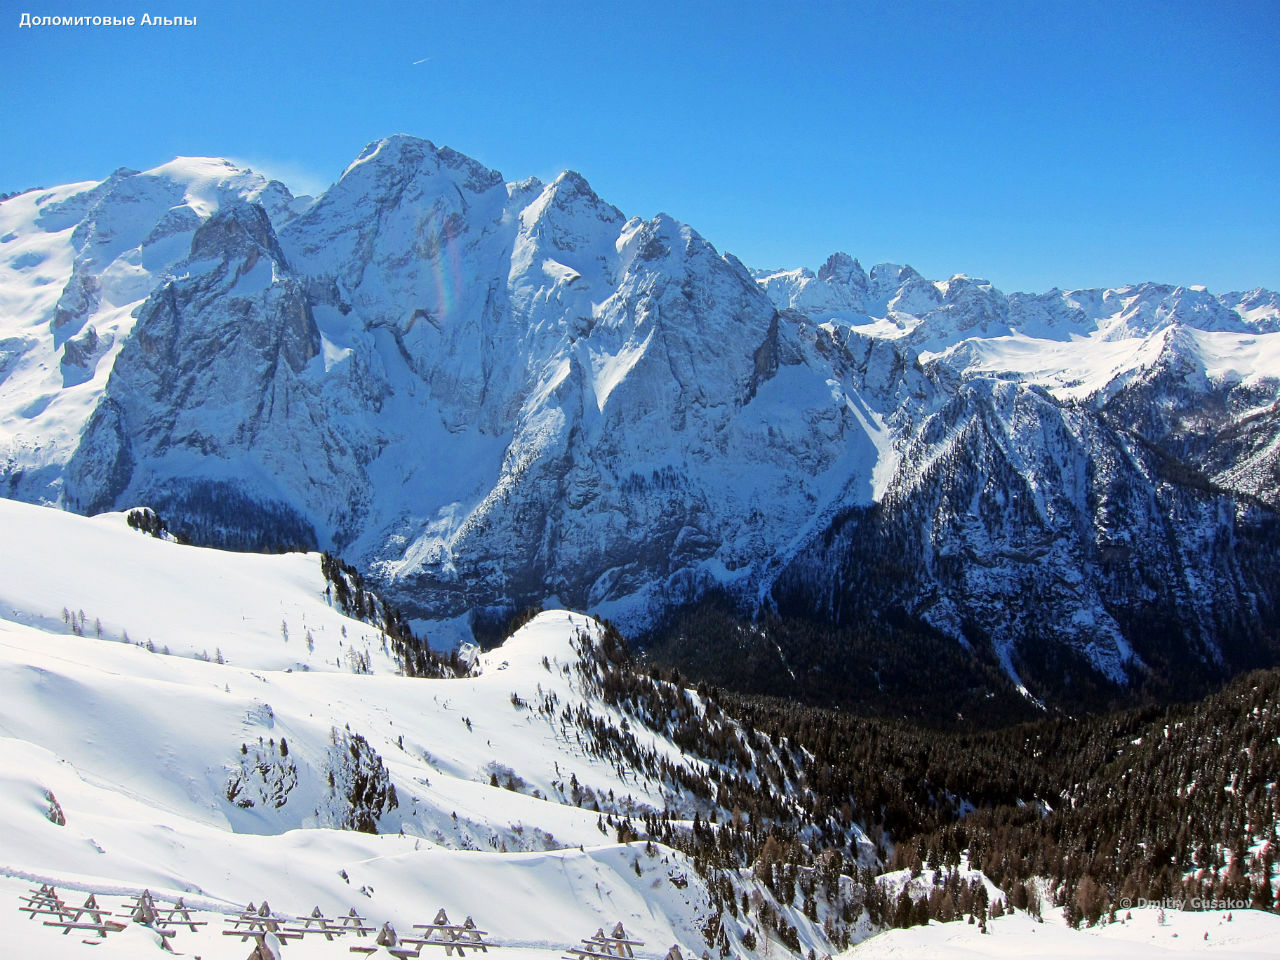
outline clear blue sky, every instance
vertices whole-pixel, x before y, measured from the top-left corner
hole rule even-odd
[[[960,272],[986,277],[1006,291],[1121,284],[1149,279],[1225,290],[1280,285],[1280,7],[1278,0],[933,2],[760,3],[650,0],[528,3],[469,0],[319,4],[297,2],[211,3],[204,0],[5,0],[0,18],[0,66],[7,86],[0,111],[0,191],[106,176],[119,165],[145,169],[180,154],[225,156],[252,163],[303,193],[332,181],[369,141],[400,131],[454,147],[516,179],[574,168],[628,215],[672,214],[753,266],[816,266],[833,250],[844,249],[864,262],[908,262],[934,279]],[[198,17],[197,28],[17,28],[22,13],[172,13]]]

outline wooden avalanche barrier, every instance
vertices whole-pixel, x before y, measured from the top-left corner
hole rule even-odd
[[[591,937],[581,941],[583,946],[569,949],[565,960],[631,960],[635,956],[633,947],[644,946],[644,941],[632,939],[628,936],[622,923],[618,922],[609,935],[605,934],[602,927]]]

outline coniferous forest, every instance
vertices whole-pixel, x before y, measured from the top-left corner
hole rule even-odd
[[[948,865],[968,850],[969,861],[1007,891],[1038,877],[1050,878],[1071,919],[1093,921],[1123,902],[1142,899],[1229,900],[1272,909],[1271,884],[1280,818],[1280,670],[1246,674],[1215,694],[1193,704],[1117,712],[1078,719],[1056,718],[979,733],[938,732],[899,722],[861,718],[759,698],[729,697],[729,709],[751,727],[789,738],[809,752],[822,790],[852,796],[857,816],[881,824],[894,839],[893,865]]]
[[[890,903],[865,874],[853,903],[876,923],[905,925],[981,912],[971,890],[962,899],[955,868],[962,863],[984,872],[1010,899],[1001,908],[1063,907],[1071,924],[1092,924],[1140,901],[1220,902],[1274,910],[1272,886],[1280,820],[1280,669],[1247,673],[1201,701],[1071,716],[1059,715],[1000,725],[926,723],[917,718],[862,716],[776,697],[726,692],[702,682],[696,688],[709,709],[701,716],[675,692],[693,683],[678,670],[632,662],[619,637],[615,654],[602,668],[602,689],[611,700],[643,718],[668,717],[676,739],[693,754],[715,761],[702,792],[735,815],[714,831],[659,831],[657,835],[689,852],[696,864],[753,865],[759,871],[767,843],[781,844],[777,860],[816,867],[834,856],[853,864],[860,855],[851,823],[865,828],[883,864],[924,878],[930,892],[903,904]],[[771,788],[754,790],[746,776],[725,776],[734,767]],[[616,731],[597,731],[598,743],[620,742]],[[643,757],[618,755],[643,767]]]

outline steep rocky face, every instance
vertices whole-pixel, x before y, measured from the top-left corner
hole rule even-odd
[[[303,544],[341,551],[414,615],[442,624],[555,599],[643,629],[716,587],[747,617],[761,608],[840,623],[890,612],[1036,680],[1039,690],[1064,656],[1116,683],[1178,663],[1237,664],[1273,657],[1278,552],[1273,550],[1280,441],[1280,313],[1268,291],[1221,296],[1165,285],[1007,296],[982,279],[930,282],[910,267],[831,256],[818,272],[753,273],[672,218],[628,219],[575,174],[513,183],[456,152],[405,136],[372,143],[323,197],[306,201],[221,161],[187,161],[5,201],[0,208],[0,394],[9,453],[0,470],[8,495],[90,512],[149,503],[195,538],[251,549]]]
[[[93,513],[127,502],[153,502],[179,515],[214,510],[211,520],[219,537],[236,545],[266,545],[256,527],[269,523],[271,513],[282,510],[303,535],[283,541],[315,544],[315,533],[307,535],[290,481],[303,478],[338,497],[355,495],[349,469],[334,469],[331,432],[322,421],[323,407],[305,373],[322,346],[304,287],[289,271],[263,207],[233,202],[204,220],[192,236],[190,258],[174,267],[182,276],[167,283],[142,305],[133,334],[117,359],[103,404],[91,417],[68,467],[64,495],[67,506]],[[279,502],[240,516],[216,510],[220,485],[236,490],[248,476],[259,480],[257,499]]]
[[[833,337],[795,314],[778,314],[745,268],[672,219],[628,220],[575,174],[512,185],[460,155],[407,137],[373,144],[324,197],[276,230],[263,209],[240,199],[198,221],[186,259],[168,265],[167,280],[137,310],[137,321],[61,481],[63,502],[86,512],[144,501],[185,520],[195,535],[246,547],[281,542],[326,544],[358,558],[414,611],[434,619],[541,601],[553,594],[579,606],[597,605],[634,620],[726,579],[758,589],[765,567],[846,496],[868,499],[898,354],[880,358],[870,342]],[[867,370],[877,382],[878,400],[858,397]]]
[[[843,512],[790,563],[774,583],[772,596],[779,612],[849,624],[890,612],[906,616],[979,651],[990,649],[1011,675],[1052,696],[1069,670],[1093,670],[1117,684],[1153,675],[1185,691],[1227,666],[1254,665],[1274,656],[1280,597],[1274,570],[1280,530],[1274,509],[1213,483],[1170,451],[1125,425],[1114,410],[1060,404],[1044,394],[990,381],[967,383],[932,416],[904,450],[902,466],[879,503]]]
[[[35,501],[59,501],[69,460],[81,444],[86,423],[95,415],[107,420],[120,416],[104,398],[105,385],[146,301],[173,275],[174,266],[188,259],[198,227],[226,203],[256,203],[280,224],[293,215],[297,203],[283,186],[221,160],[180,158],[144,174],[122,168],[100,183],[75,184],[16,195],[0,205],[0,371],[0,420],[4,425],[3,479],[5,495]],[[118,477],[121,460],[107,453],[94,472]]]
[[[998,657],[1012,676],[1028,678],[1039,692],[1052,692],[1067,672],[1091,669],[1117,683],[1154,676],[1185,691],[1226,668],[1271,661],[1277,654],[1277,466],[1280,426],[1272,317],[1237,313],[1228,301],[1268,302],[1264,296],[1212,298],[1207,292],[1149,284],[1122,290],[1004,296],[985,282],[958,277],[937,286],[940,303],[915,317],[896,317],[899,332],[869,317],[853,325],[919,348],[927,378],[939,388],[897,438],[901,457],[892,480],[871,507],[843,511],[775,580],[771,597],[779,612],[849,623],[891,611]],[[912,276],[904,292],[920,288]]]

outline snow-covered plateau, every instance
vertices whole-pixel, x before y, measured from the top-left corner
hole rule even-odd
[[[1006,295],[979,278],[928,281],[912,268],[833,255],[819,271],[752,271],[671,217],[627,218],[574,173],[514,182],[451,149],[399,135],[370,144],[322,196],[307,199],[223,160],[181,158],[145,173],[120,169],[105,180],[27,191],[0,201],[0,494],[87,514],[149,505],[194,541],[246,550],[306,545],[340,553],[448,647],[479,623],[536,604],[590,610],[637,634],[660,625],[666,613],[719,591],[745,616],[780,611],[838,624],[885,617],[962,648],[985,651],[1013,677],[1035,675],[1042,695],[1069,661],[1119,685],[1181,665],[1210,673],[1273,660],[1280,609],[1280,297],[1266,290],[1214,295],[1201,288],[1158,285]]]

